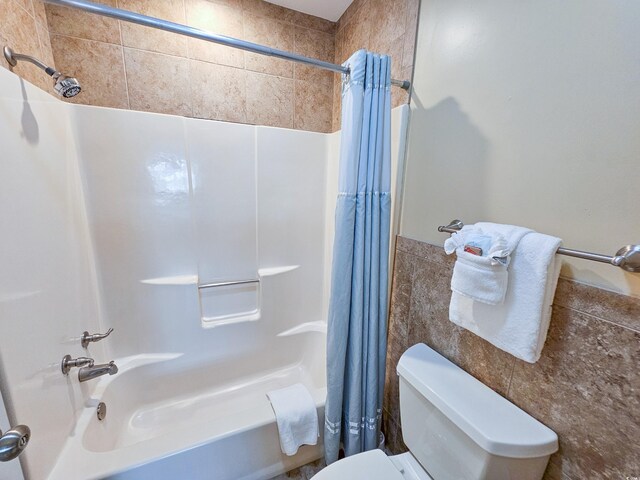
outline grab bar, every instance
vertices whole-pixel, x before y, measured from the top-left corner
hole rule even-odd
[[[198,284],[198,289],[203,289],[219,287],[238,285],[247,284],[258,283],[261,281],[258,279],[249,279],[245,280],[241,280],[231,281],[219,282],[203,284]]]
[[[640,272],[640,244],[634,245],[627,245],[618,250],[615,256],[611,256],[589,252],[560,247],[556,252],[559,254],[609,264],[619,267],[626,271],[634,273]],[[461,230],[464,225],[462,221],[458,220],[453,220],[446,226],[439,226],[437,231],[454,234]]]

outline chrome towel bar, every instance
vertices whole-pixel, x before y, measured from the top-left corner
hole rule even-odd
[[[560,247],[557,251],[558,254],[609,264],[619,267],[628,272],[640,272],[640,244],[627,245],[618,250],[615,256],[611,256]],[[464,226],[463,222],[459,220],[453,220],[446,226],[438,226],[438,232],[457,233]]]
[[[246,280],[227,281],[211,283],[201,284],[198,285],[198,289],[203,289],[219,287],[238,285],[247,284],[258,283],[261,281],[258,279],[248,279]]]

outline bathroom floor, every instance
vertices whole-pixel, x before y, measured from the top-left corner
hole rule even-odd
[[[290,471],[286,473],[273,478],[272,480],[285,480],[289,479],[296,480],[310,480],[312,477],[326,466],[324,459],[321,459],[316,461],[302,466],[296,469]]]

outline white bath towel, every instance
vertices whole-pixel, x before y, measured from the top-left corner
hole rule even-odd
[[[557,284],[561,262],[556,259],[556,252],[561,243],[559,238],[533,232],[524,235],[511,255],[511,261],[509,267],[509,282],[504,303],[497,305],[488,305],[454,292],[451,299],[449,316],[451,321],[471,331],[498,347],[527,362],[534,363],[539,359],[546,337],[551,314],[551,306]]]
[[[521,227],[488,223],[479,223],[474,225],[465,226],[461,231],[453,235],[445,241],[444,247],[447,254],[456,253],[457,259],[455,264],[451,282],[452,291],[483,303],[494,305],[503,303],[505,298],[508,286],[508,268],[511,252],[516,248],[522,237],[532,230]],[[464,250],[467,245],[481,247],[482,251],[481,255],[475,255]]]
[[[316,445],[319,437],[319,427],[316,406],[311,394],[303,384],[298,383],[281,389],[271,391],[267,393],[276,417],[282,452],[290,456],[295,455],[301,445]]]

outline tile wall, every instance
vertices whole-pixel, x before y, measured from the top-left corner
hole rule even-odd
[[[0,24],[0,40],[13,46],[18,51],[34,54],[66,73],[78,76],[84,91],[70,102],[108,107],[156,112],[192,117],[322,132],[339,130],[340,76],[336,74],[284,60],[267,57],[62,7],[43,4],[41,0],[0,0],[7,13]],[[419,0],[356,0],[337,23],[332,22],[258,0],[100,0],[104,4],[153,16],[326,61],[342,63],[352,53],[362,47],[393,55],[393,78],[411,78]],[[32,65],[19,65],[15,72],[51,93],[51,81]],[[393,88],[394,107],[409,100],[406,92]]]
[[[0,49],[6,45],[10,46],[15,52],[28,54],[36,57],[48,64],[54,64],[44,4],[39,0],[0,0],[0,10],[2,14],[0,18]],[[28,63],[21,62],[15,67],[11,68],[15,73],[41,88],[50,92],[53,84],[52,80],[38,68]],[[0,57],[0,65],[5,68],[10,68],[4,57]]]
[[[541,359],[535,365],[521,361],[449,321],[450,281],[454,259],[446,256],[440,247],[398,236],[392,292],[384,417],[384,428],[390,450],[395,453],[407,451],[401,437],[398,397],[398,382],[395,370],[400,355],[411,345],[424,342],[555,431],[559,435],[560,451],[552,456],[545,476],[545,480],[622,479],[638,477],[640,471],[640,299],[611,292],[561,278],[556,292],[550,329]]]
[[[414,57],[420,0],[354,0],[338,21],[335,39],[335,63],[343,63],[356,51],[362,48],[390,55],[392,60],[392,78],[400,80],[412,80]],[[333,131],[340,130],[340,77],[335,75],[333,95]],[[409,101],[408,92],[397,87],[392,87],[392,106],[395,107]]]

